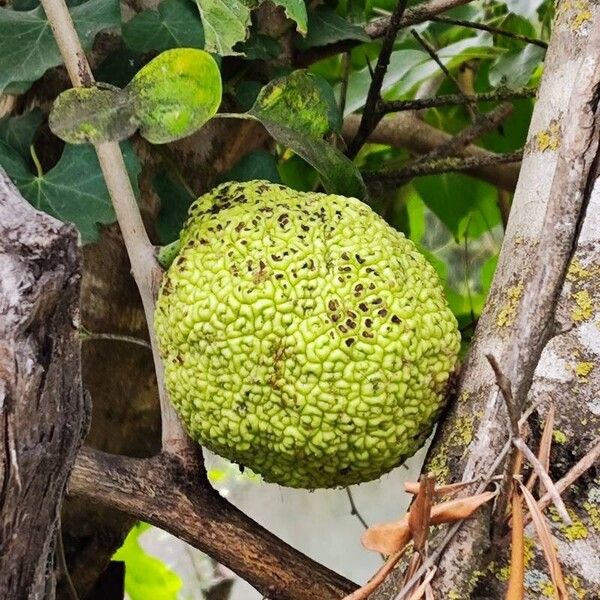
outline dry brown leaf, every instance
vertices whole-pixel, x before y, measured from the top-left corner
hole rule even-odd
[[[529,491],[523,484],[519,484],[521,491],[526,502],[539,538],[550,572],[551,577],[556,593],[557,600],[568,600],[568,595],[561,568],[548,526],[544,515],[539,509],[535,499]]]
[[[435,496],[446,496],[455,494],[476,482],[476,479],[468,481],[438,486],[435,487],[434,492]],[[412,494],[418,494],[420,482],[415,482],[405,481],[404,484],[405,491]]]
[[[401,519],[393,522],[373,525],[365,531],[361,539],[363,546],[368,549],[390,555],[403,548],[410,540],[410,532],[408,514]],[[432,506],[430,524],[435,525],[452,522],[467,518],[473,514],[480,506],[495,497],[498,492],[487,492],[473,496],[448,501]]]
[[[435,485],[435,476],[430,474],[421,477],[419,491],[410,508],[408,521],[409,525],[410,535],[413,540],[414,546],[416,551],[422,553],[425,547],[427,541],[429,530],[430,517],[433,500],[433,496]]]
[[[505,600],[523,600],[525,592],[524,583],[524,535],[523,514],[522,499],[515,486],[512,493],[512,528],[511,547],[510,570],[510,577]]]
[[[548,410],[538,452],[538,459],[546,472],[548,472],[550,463],[550,453],[552,442],[552,435],[554,426],[555,414],[555,407],[553,403],[551,403]],[[533,491],[533,488],[538,478],[537,474],[534,470],[528,480],[526,486],[528,490]],[[543,495],[545,489],[542,483],[540,481],[539,490],[540,495]]]

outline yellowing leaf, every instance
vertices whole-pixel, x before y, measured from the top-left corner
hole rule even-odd
[[[177,48],[163,52],[143,67],[134,77],[126,89],[134,108],[134,114],[139,123],[141,135],[153,143],[165,143],[188,136],[202,126],[216,113],[221,101],[222,87],[219,69],[213,57],[205,51],[191,48]]]

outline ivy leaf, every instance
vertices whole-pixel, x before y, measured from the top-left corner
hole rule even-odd
[[[494,87],[503,86],[514,88],[519,88],[525,86],[529,81],[535,69],[544,60],[545,50],[537,46],[529,44],[522,49],[507,52],[496,60],[492,65],[489,70],[488,76],[490,84]]]
[[[94,149],[90,146],[77,147],[72,145],[66,145],[63,153],[56,166],[43,175],[35,175],[31,173],[22,157],[4,143],[0,141],[0,164],[19,189],[23,196],[36,208],[44,211],[64,221],[73,223],[79,230],[84,244],[98,240],[98,224],[108,224],[116,221],[110,198]],[[128,141],[121,144],[127,169],[136,197],[140,197],[137,179],[141,168],[132,146]]]
[[[296,45],[302,50],[307,49],[311,47],[322,46],[345,40],[355,40],[363,42],[368,42],[372,39],[365,33],[363,28],[352,23],[340,16],[332,9],[322,8],[324,9],[318,9],[308,14],[308,32],[305,38],[297,41]]]
[[[236,50],[245,56],[249,60],[268,60],[276,58],[281,55],[281,46],[278,41],[267,35],[252,33],[248,39],[244,42],[236,45]]]
[[[35,134],[43,119],[42,112],[37,108],[19,116],[6,116],[0,120],[0,141],[4,141],[9,146],[18,152],[20,156],[26,159],[29,157],[29,148],[33,141]]]
[[[306,6],[303,0],[273,0],[273,4],[283,7],[286,15],[290,19],[296,22],[298,34],[306,35],[307,31],[308,21]]]
[[[240,54],[239,50],[234,50],[235,45],[246,40],[248,28],[250,24],[250,16],[251,10],[259,6],[262,0],[196,0],[204,28],[205,38],[205,49],[209,52],[218,54],[222,56]],[[288,18],[294,20],[300,33],[305,34],[307,30],[307,19],[306,8],[303,0],[273,0],[275,4],[283,7]]]
[[[319,172],[323,185],[328,192],[360,198],[364,198],[367,192],[357,167],[336,148],[323,140],[322,136],[331,130],[328,104],[321,98],[320,89],[315,80],[315,76],[305,70],[299,70],[286,77],[272,81],[262,89],[248,114],[259,120],[271,135],[280,143],[293,150]]]
[[[250,23],[250,7],[242,1],[236,0],[196,0],[204,28],[205,38],[205,49],[210,52],[218,54],[222,56],[239,54],[232,49],[237,43],[245,40],[248,27]]]
[[[202,49],[204,45],[204,31],[198,13],[187,0],[165,0],[158,5],[157,10],[146,10],[138,14],[122,25],[123,38],[127,46],[135,52],[144,53],[152,51],[160,51],[178,47],[185,47]]]
[[[13,90],[15,86],[21,91],[44,74],[47,69],[62,64],[62,59],[43,9],[39,7],[25,13],[0,7],[0,93],[9,87]],[[84,49],[90,48],[97,33],[101,30],[120,26],[120,8],[117,0],[91,0],[71,9],[71,14]]]
[[[133,106],[125,91],[111,87],[109,88],[94,87],[86,88],[71,88],[61,93],[55,101],[49,116],[49,126],[52,132],[60,138],[71,144],[92,143],[99,143],[105,141],[120,141],[132,135],[138,127],[138,123],[133,113]]]
[[[150,598],[165,600],[177,600],[182,584],[181,578],[160,560],[146,553],[140,543],[140,536],[151,527],[145,523],[138,523],[129,533],[122,546],[113,556],[113,560],[124,561],[126,566],[125,573],[125,589],[130,600],[146,600]]]

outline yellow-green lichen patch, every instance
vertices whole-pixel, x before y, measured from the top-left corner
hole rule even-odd
[[[582,584],[580,579],[576,575],[572,574],[566,574],[565,577],[565,582],[571,589],[574,594],[574,597],[578,600],[585,600],[587,593]]]
[[[590,4],[588,0],[566,0],[558,4],[557,18],[565,22],[572,31],[576,31],[591,20],[592,14]]]
[[[555,151],[560,147],[561,133],[561,128],[558,120],[552,120],[547,128],[537,133],[534,138],[534,145],[536,150],[540,152],[551,151]]]
[[[506,292],[506,300],[498,312],[496,319],[496,325],[503,328],[511,326],[514,322],[516,317],[516,313],[523,293],[523,283],[519,281],[519,283],[508,288]]]
[[[464,415],[456,418],[453,424],[453,428],[447,438],[443,440],[429,464],[429,472],[435,475],[439,482],[446,482],[450,480],[449,461],[449,455],[458,449],[457,454],[463,455],[466,449],[473,440],[475,415]]]
[[[590,269],[584,268],[580,260],[575,257],[571,262],[568,269],[566,277],[567,280],[572,282],[577,281],[588,279],[592,275],[592,271]]]
[[[578,379],[582,381],[587,381],[588,376],[593,370],[595,366],[594,362],[585,361],[581,361],[574,364],[572,368]]]
[[[171,399],[191,437],[220,455],[260,473],[266,480],[288,486],[311,488],[344,486],[376,478],[410,457],[425,441],[444,402],[448,378],[454,367],[460,343],[456,321],[447,304],[435,270],[410,242],[359,200],[340,196],[299,192],[263,181],[224,184],[198,199],[181,234],[181,251],[163,279],[154,323],[165,365],[165,378]]]
[[[572,294],[571,297],[575,304],[571,311],[571,318],[573,322],[578,323],[590,319],[593,313],[593,302],[588,291],[586,290],[581,290]]]
[[[552,436],[553,436],[553,440],[555,443],[564,444],[567,442],[567,438],[566,434],[562,431],[557,429],[553,431]]]
[[[571,525],[561,525],[560,530],[564,537],[570,541],[573,541],[588,538],[588,532],[587,528],[584,523],[570,512],[570,515],[573,521]]]

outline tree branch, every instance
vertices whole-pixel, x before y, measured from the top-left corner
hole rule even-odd
[[[23,197],[0,168],[0,449],[0,597],[8,599],[42,598],[52,600],[55,594],[55,575],[53,564],[60,512],[69,473],[87,429],[89,413],[81,385],[80,343],[75,325],[79,319],[79,297],[82,261],[76,229],[34,209]]]
[[[430,0],[419,5],[407,9],[399,24],[399,29],[418,24],[428,20],[432,17],[447,11],[453,8],[467,4],[473,0]],[[295,63],[296,67],[305,67],[330,56],[348,51],[362,43],[355,40],[344,40],[337,43],[310,49],[296,56]],[[390,25],[391,17],[383,17],[374,20],[365,26],[365,33],[372,39],[383,37]]]
[[[127,173],[119,145],[115,142],[106,142],[94,146],[115,211],[131,264],[132,272],[139,289],[147,321],[158,385],[162,420],[162,440],[163,450],[191,458],[196,456],[196,451],[192,447],[168,398],[164,382],[164,372],[155,337],[153,324],[155,301],[162,271],[154,256],[154,248],[147,235]],[[42,0],[42,4],[52,29],[73,86],[89,86],[93,84],[93,76],[67,7],[64,0]]]
[[[417,154],[426,154],[452,139],[452,136],[424,122],[413,114],[409,112],[403,112],[396,115],[382,119],[369,137],[369,142],[384,144],[399,148],[405,148]],[[462,151],[460,156],[482,158],[485,164],[471,167],[468,172],[473,176],[488,182],[502,189],[510,192],[514,191],[519,174],[520,164],[497,164],[501,162],[493,158],[500,156],[477,146],[471,145]],[[360,119],[359,115],[347,115],[344,121],[342,134],[346,140],[351,139],[357,130]]]
[[[468,28],[485,31],[501,36],[506,37],[534,45],[547,50],[548,44],[541,40],[520,34],[486,24],[465,20],[455,19],[443,16],[433,16],[430,20],[436,22],[456,25]]]
[[[349,146],[347,152],[349,158],[354,158],[382,116],[377,110],[377,106],[381,98],[381,91],[383,83],[398,32],[401,27],[401,21],[407,5],[407,0],[398,0],[390,19],[372,77],[360,123],[356,134]]]
[[[511,88],[500,88],[494,91],[477,94],[452,94],[429,98],[392,101],[381,101],[378,106],[378,111],[386,113],[405,111],[419,110],[436,107],[461,105],[478,102],[498,101],[518,99],[535,97],[537,90],[533,88],[509,89]]]
[[[208,483],[199,484],[175,457],[165,454],[149,459],[136,459],[116,456],[89,449],[82,449],[69,481],[69,493],[116,508],[165,530],[208,554],[240,575],[271,600],[332,600],[341,598],[356,589],[356,585],[296,551],[248,517],[220,496]]]
[[[385,186],[390,185],[399,185],[414,177],[457,171],[467,171],[486,166],[520,162],[524,152],[521,150],[501,155],[463,157],[455,156],[437,159],[412,165],[402,169],[390,171],[363,171],[363,178],[368,184]]]

